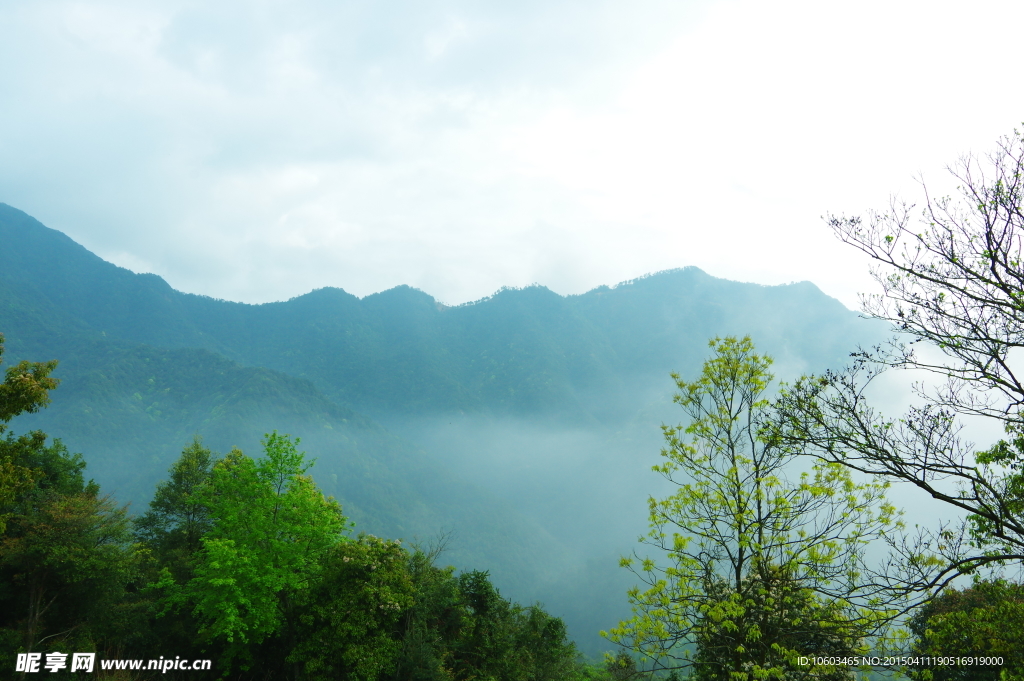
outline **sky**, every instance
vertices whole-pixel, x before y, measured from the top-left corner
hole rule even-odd
[[[865,259],[833,238],[821,216],[885,208],[893,195],[915,201],[921,176],[930,187],[949,189],[944,167],[965,153],[983,154],[1024,121],[1017,28],[1024,24],[1024,2],[757,0],[520,0],[516,2],[288,0],[196,2],[0,0],[0,201],[25,211],[119,266],[160,275],[179,290],[252,303],[286,299],[331,285],[361,296],[407,283],[451,305],[476,300],[504,287],[538,283],[566,295],[675,267],[696,266],[715,276],[770,285],[807,280],[854,308],[858,292],[874,290]]]

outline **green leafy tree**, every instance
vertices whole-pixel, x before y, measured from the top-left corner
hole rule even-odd
[[[910,620],[909,628],[913,636],[911,654],[915,656],[939,657],[958,656],[977,658],[1002,658],[1002,665],[915,665],[910,668],[910,677],[924,681],[1010,681],[1024,679],[1024,585],[999,580],[978,580],[972,587],[961,589],[949,588],[918,609]]]
[[[35,412],[49,404],[49,393],[59,382],[50,376],[57,363],[52,361],[42,363],[22,362],[6,370],[4,383],[0,383],[0,437],[0,466],[0,652],[3,666],[13,670],[13,655],[19,651],[36,651],[44,647],[76,646],[85,651],[107,642],[130,637],[135,616],[127,591],[137,572],[138,558],[131,541],[126,512],[109,497],[101,496],[98,485],[83,478],[85,463],[79,454],[71,455],[58,439],[48,444],[46,435],[39,430],[19,436],[6,432],[6,424],[18,414]],[[3,353],[3,338],[0,334],[0,358]]]
[[[34,413],[50,403],[49,392],[58,386],[59,381],[50,375],[57,365],[56,359],[46,362],[32,362],[24,361],[6,370],[4,383],[0,383],[0,423],[7,423],[16,416],[23,413]],[[4,349],[4,336],[0,332],[0,358],[2,358]]]
[[[407,562],[409,557],[398,541],[384,540],[369,535],[336,545],[325,559],[319,581],[302,593],[300,641],[290,656],[303,664],[306,679],[333,679],[374,680],[394,671],[401,648],[401,621],[404,613],[413,606],[415,589]]]
[[[536,605],[525,607],[503,598],[491,582],[486,572],[472,571],[456,576],[452,567],[438,568],[432,564],[438,552],[417,550],[409,555],[407,565],[414,586],[413,605],[403,613],[399,626],[401,644],[392,672],[380,678],[396,681],[469,681],[475,679],[491,679],[495,681],[545,681],[586,678],[584,665],[579,662],[576,647],[568,638],[564,623]]]
[[[21,413],[33,413],[49,404],[49,391],[58,387],[59,381],[49,376],[58,364],[54,361],[35,363],[24,361],[6,369],[4,381],[0,385],[0,438],[4,436],[9,422]],[[18,446],[14,441],[12,434],[8,433],[5,441],[0,439],[0,508],[3,509],[13,503],[19,494],[32,488],[37,476],[34,470],[16,462],[14,453]],[[0,510],[0,533],[3,533],[8,515]],[[4,354],[4,336],[0,332],[0,365]]]
[[[757,571],[746,578],[744,588],[737,592],[724,578],[715,583],[707,594],[713,598],[695,632],[695,654],[692,678],[704,681],[717,680],[730,681],[733,672],[720,661],[735,655],[735,651],[740,648],[753,652],[760,648],[754,657],[769,658],[783,651],[798,651],[819,656],[851,656],[860,653],[861,642],[857,637],[863,633],[857,622],[851,623],[848,612],[834,602],[824,601],[811,589],[801,586],[791,575],[792,570],[773,565],[771,569]],[[815,669],[812,674],[815,679],[836,681],[850,678],[849,668],[839,667],[832,669]],[[786,676],[803,676],[807,670],[792,669],[791,658],[784,667],[788,667]],[[747,662],[752,673],[755,667],[753,662]]]
[[[798,453],[781,445],[772,434],[773,413],[766,397],[772,379],[770,358],[756,354],[750,338],[712,340],[713,356],[705,362],[700,377],[690,383],[673,374],[679,391],[674,399],[690,418],[689,426],[663,427],[667,447],[661,452],[666,461],[654,469],[679,488],[665,499],[649,499],[651,532],[640,540],[659,551],[664,560],[636,556],[622,560],[647,586],[629,591],[635,615],[605,634],[663,669],[695,668],[703,678],[755,679],[810,673],[827,676],[836,670],[800,668],[795,658],[822,650],[816,645],[851,653],[867,645],[871,637],[880,634],[895,611],[885,592],[872,577],[864,552],[865,546],[900,527],[897,510],[884,500],[885,483],[856,483],[842,466],[823,462],[796,477],[790,473]]]
[[[19,492],[5,509],[8,520],[6,530],[0,537],[0,647],[13,666],[14,652],[76,647],[80,650],[95,650],[123,644],[136,636],[140,619],[137,604],[130,591],[138,575],[139,556],[133,544],[125,508],[119,507],[110,497],[101,495],[98,485],[83,478],[85,463],[79,454],[71,455],[59,440],[48,444],[46,435],[38,431],[0,442],[8,460],[18,467],[32,471],[32,486]]]
[[[117,628],[131,618],[129,612],[121,612],[126,605],[126,588],[135,575],[137,564],[125,511],[91,485],[74,494],[42,494],[11,518],[8,530],[0,543],[0,569],[5,585],[0,596],[20,633],[22,649],[28,651],[72,645],[94,650],[106,634],[126,634]]]
[[[629,654],[623,651],[619,651],[615,656],[608,655],[605,661],[603,678],[607,678],[613,681],[631,681],[651,675],[645,673],[638,667],[636,659]]]
[[[468,615],[453,567],[439,568],[433,564],[446,545],[443,540],[435,546],[425,551],[418,549],[409,554],[407,565],[414,587],[414,605],[404,612],[400,625],[402,643],[394,670],[387,678],[397,681],[448,681],[454,678],[451,669],[454,643],[458,640]]]
[[[159,483],[146,513],[135,520],[136,535],[156,553],[161,564],[174,566],[177,578],[190,579],[195,555],[202,549],[202,538],[213,526],[204,496],[210,483],[215,457],[211,451],[202,445],[201,437],[196,436],[184,450],[169,472],[170,476],[167,481]]]
[[[214,465],[211,480],[201,501],[209,511],[210,529],[204,536],[194,575],[184,591],[201,619],[204,635],[227,643],[228,660],[240,658],[244,666],[253,659],[255,649],[272,637],[278,638],[286,654],[295,647],[301,593],[319,581],[326,557],[344,538],[347,522],[337,501],[324,496],[306,473],[310,466],[291,438],[272,432],[264,440],[264,457],[256,461],[236,449]],[[168,572],[164,572],[164,585],[174,584]],[[299,669],[293,668],[288,675],[298,675]]]
[[[522,606],[503,598],[490,581],[487,572],[471,571],[459,575],[459,589],[468,611],[455,651],[452,667],[456,679],[490,678],[511,681],[545,681],[564,678],[575,670],[576,647],[568,641],[565,627],[561,620],[550,616],[538,606]]]
[[[165,575],[163,583],[186,584],[193,578],[198,558],[203,547],[202,538],[213,526],[205,499],[216,457],[196,436],[169,470],[169,480],[159,483],[147,512],[134,520],[135,537],[146,550],[143,584],[151,585],[143,590],[149,610],[147,622],[141,633],[136,652],[138,657],[175,656],[204,657],[202,645],[207,645],[207,653],[212,654],[208,644],[200,634],[201,625],[192,605],[181,597],[180,589],[163,590],[152,586],[161,583],[161,574]]]

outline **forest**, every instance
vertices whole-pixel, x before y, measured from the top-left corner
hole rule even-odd
[[[696,357],[692,337],[682,344],[692,362],[672,371],[674,416],[661,427],[662,442],[640,547],[617,561],[631,586],[610,596],[630,605],[631,615],[589,623],[607,643],[603,657],[582,654],[563,618],[502,595],[488,566],[449,565],[445,533],[422,540],[370,534],[363,527],[387,494],[370,494],[355,519],[345,494],[330,495],[301,438],[269,427],[258,432],[259,445],[213,451],[188,418],[186,404],[209,400],[208,413],[251,431],[253,423],[227,408],[262,390],[290,397],[289,409],[315,404],[320,429],[375,434],[373,449],[346,448],[351,473],[391,451],[398,462],[415,460],[385,428],[352,410],[364,392],[376,418],[398,420],[359,352],[394,371],[389,381],[414,372],[402,364],[426,353],[430,374],[401,397],[401,408],[422,416],[431,408],[550,412],[567,421],[601,420],[594,376],[636,395],[615,362],[643,360],[580,308],[606,303],[616,288],[584,300],[558,301],[537,290],[549,317],[570,322],[550,328],[533,316],[536,342],[481,349],[465,339],[473,316],[497,309],[480,306],[456,318],[434,304],[413,309],[419,343],[401,328],[395,343],[376,342],[395,318],[373,321],[353,306],[348,351],[341,362],[324,359],[320,386],[294,367],[319,355],[317,347],[289,355],[282,346],[258,346],[256,336],[228,339],[199,324],[193,310],[220,303],[201,299],[174,324],[156,318],[150,332],[191,334],[199,350],[168,352],[122,335],[117,346],[99,338],[131,322],[110,305],[100,326],[70,332],[48,346],[31,343],[48,332],[38,319],[61,314],[54,295],[34,310],[6,270],[2,300],[19,340],[0,391],[0,663],[18,678],[94,673],[100,678],[364,679],[839,679],[883,675],[925,679],[1024,679],[1024,417],[1024,386],[1014,354],[1024,342],[1024,136],[1005,137],[987,160],[965,157],[951,170],[961,185],[958,199],[926,199],[922,212],[904,203],[861,217],[828,216],[836,237],[873,259],[882,293],[864,299],[864,312],[897,334],[853,351],[848,360],[778,381],[773,356],[725,324]],[[133,510],[86,475],[86,458],[64,445],[61,432],[30,428],[60,394],[58,361],[24,358],[25,351],[62,345],[71,352],[108,352],[114,363],[78,384],[81,408],[101,405],[104,385],[112,404],[144,404],[144,384],[154,391],[147,408],[123,411],[159,424],[178,399],[177,452],[145,503]],[[220,395],[159,387],[148,366],[161,356],[219,366]],[[906,411],[892,418],[880,406],[878,384],[902,370],[923,376]],[[893,499],[909,506],[917,495],[949,511],[953,520],[911,524]],[[963,434],[965,418],[992,424],[1005,435],[979,448]],[[235,364],[243,349],[287,355],[272,369]],[[158,660],[160,668],[103,667],[113,661]],[[512,546],[468,555],[484,561],[523,551]],[[650,343],[641,376],[666,358]],[[181,312],[186,302],[157,286],[157,295]],[[95,654],[88,671],[74,653]],[[238,316],[270,313],[233,307]],[[210,669],[184,666],[209,659]],[[130,467],[112,456],[105,465]],[[524,303],[507,293],[494,299]]]
[[[535,606],[522,607],[503,598],[482,571],[461,572],[436,564],[445,539],[423,547],[403,547],[401,541],[354,533],[339,504],[318,490],[295,440],[272,432],[265,437],[263,456],[256,460],[237,449],[217,458],[197,439],[185,448],[143,515],[133,519],[94,483],[83,478],[84,461],[38,431],[3,441],[4,480],[2,630],[6,670],[16,669],[16,657],[39,649],[96,652],[99,677],[126,678],[125,671],[103,674],[103,660],[159,659],[213,660],[216,673],[234,678],[327,679],[571,678],[585,673],[562,622]],[[19,366],[9,369],[2,403],[5,417],[43,405],[55,382],[47,376],[52,365]],[[65,659],[59,668],[45,669],[42,661],[29,671],[72,672]],[[195,673],[162,668],[168,679]]]

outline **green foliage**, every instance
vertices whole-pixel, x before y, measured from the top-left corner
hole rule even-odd
[[[34,413],[50,403],[49,392],[57,387],[59,382],[49,375],[57,366],[56,360],[46,362],[32,362],[24,361],[6,369],[4,382],[0,384],[0,424],[5,424],[20,413]],[[0,363],[4,352],[4,336],[0,332]]]
[[[561,621],[546,614],[538,607],[520,607],[503,598],[489,581],[487,572],[471,571],[458,576],[459,590],[469,612],[456,647],[452,666],[455,678],[464,679],[481,677],[515,681],[530,679],[543,680],[559,678],[570,672],[576,649],[567,642],[565,628]]]
[[[448,681],[453,678],[450,667],[454,644],[459,640],[467,615],[453,567],[438,568],[432,563],[439,551],[424,552],[417,550],[408,556],[407,567],[415,588],[413,607],[404,612],[401,624],[402,645],[391,678],[413,681]]]
[[[217,462],[207,476],[203,471],[213,456],[194,441],[171,470],[172,480],[160,487],[149,512],[140,521],[143,538],[162,567],[155,589],[160,614],[149,626],[171,633],[188,648],[199,644],[217,651],[224,671],[245,679],[270,674],[276,678],[329,679],[542,680],[572,678],[579,672],[576,649],[568,639],[564,624],[537,606],[521,607],[501,597],[484,572],[475,571],[456,576],[453,568],[434,568],[432,555],[404,550],[399,543],[365,535],[350,541],[341,536],[346,523],[335,502],[322,496],[305,473],[309,466],[287,436],[267,435],[265,459],[253,460],[236,450]],[[183,554],[165,548],[183,540],[188,508],[205,509],[201,549],[191,557],[194,576],[183,584],[170,571]]]
[[[21,413],[33,413],[50,403],[49,391],[55,389],[59,382],[49,375],[57,365],[56,361],[37,363],[24,361],[6,369],[4,381],[0,385],[0,439],[4,436],[9,421]],[[16,463],[18,446],[9,433],[6,443],[0,444],[0,534],[3,534],[8,515],[1,510],[15,501],[19,494],[31,489],[39,473],[32,467]],[[0,365],[4,354],[4,336],[0,332]]]
[[[614,656],[608,654],[606,657],[604,668],[594,675],[600,678],[607,678],[616,681],[630,681],[646,675],[639,669],[635,658],[624,651],[620,651]]]
[[[408,556],[398,541],[391,541],[363,535],[356,540],[336,544],[324,560],[318,581],[300,595],[301,623],[299,641],[289,658],[303,664],[308,679],[339,679],[368,680],[377,679],[393,671],[402,645],[400,626],[404,613],[413,606],[415,589],[407,564]]]
[[[909,628],[913,636],[911,654],[917,656],[942,657],[956,656],[971,657],[1001,657],[1003,666],[917,665],[910,668],[910,678],[925,681],[1018,681],[1024,678],[1024,585],[1000,580],[979,580],[971,587],[960,590],[949,588],[918,609],[910,621]]]
[[[83,480],[84,463],[79,455],[71,456],[58,440],[47,446],[45,434],[36,432],[0,442],[0,449],[14,464],[34,471],[33,487],[22,491],[5,510],[9,520],[0,542],[0,663],[12,669],[14,652],[61,648],[92,649],[104,640],[130,640],[137,618],[129,588],[139,569],[139,557],[132,543],[125,508],[119,508],[111,498],[100,495],[98,485]]]
[[[211,528],[202,538],[203,545],[193,577],[186,590],[201,617],[205,633],[212,638],[226,640],[230,657],[251,658],[250,646],[257,646],[266,639],[296,625],[298,595],[319,579],[322,563],[332,548],[342,541],[346,523],[338,502],[324,497],[306,472],[310,465],[289,437],[272,432],[264,440],[264,457],[257,461],[235,449],[214,466],[210,483],[201,499],[209,511]]]
[[[202,547],[201,539],[213,526],[204,496],[211,479],[214,457],[211,451],[203,446],[200,438],[196,436],[170,470],[170,479],[157,485],[157,489],[147,512],[135,520],[136,535],[157,554],[161,563],[174,565],[179,568],[176,572],[192,568],[191,559]]]
[[[975,460],[982,471],[999,471],[993,494],[997,499],[998,513],[972,513],[968,515],[969,533],[975,548],[983,549],[991,555],[1014,555],[1019,553],[1020,542],[1012,538],[1014,525],[1014,519],[1007,523],[1006,519],[1024,518],[1024,423],[1006,423],[1005,428],[1010,440],[1000,440],[987,450],[975,454]]]
[[[648,586],[629,591],[635,615],[606,634],[612,641],[637,651],[662,669],[696,667],[702,678],[756,679],[782,675],[795,668],[795,657],[820,651],[818,644],[849,651],[866,646],[868,637],[879,634],[894,612],[883,590],[871,587],[863,547],[900,526],[896,509],[884,501],[885,483],[856,483],[841,465],[820,463],[793,481],[787,472],[798,453],[779,446],[773,435],[771,406],[765,396],[772,379],[770,358],[756,354],[749,338],[712,340],[713,353],[696,381],[687,382],[674,375],[679,391],[675,399],[692,421],[685,428],[662,426],[668,446],[661,452],[666,461],[654,469],[679,487],[677,492],[664,499],[649,499],[651,532],[640,540],[664,554],[667,565],[650,558],[624,558],[622,562]],[[825,668],[813,673],[831,675],[835,670]]]
[[[76,645],[95,646],[95,636],[117,630],[118,611],[126,597],[125,589],[137,567],[130,541],[129,526],[124,511],[108,498],[98,497],[94,489],[69,495],[48,494],[37,500],[28,512],[14,516],[0,546],[0,568],[6,588],[4,602],[22,636],[24,650],[39,650],[45,639],[49,648]]]
[[[195,437],[169,471],[169,479],[159,484],[147,512],[135,518],[133,523],[136,539],[145,547],[147,556],[140,581],[147,586],[143,588],[147,618],[136,649],[151,657],[189,656],[194,659],[208,655],[210,641],[200,635],[200,620],[179,585],[187,584],[194,576],[203,536],[211,529],[209,511],[203,499],[210,481],[216,456]]]
[[[792,658],[793,652],[829,657],[856,656],[860,651],[862,629],[837,604],[824,601],[809,588],[801,587],[791,575],[792,570],[773,566],[769,569],[748,575],[739,591],[722,579],[712,585],[707,593],[712,599],[694,631],[696,652],[693,662],[694,671],[691,677],[703,681],[729,681],[734,678],[730,667],[721,661],[732,657],[747,672],[754,674],[758,671],[771,675],[797,671]],[[813,669],[814,678],[837,681],[849,678],[849,670],[845,667]]]
[[[488,679],[516,681],[575,678],[580,670],[563,623],[536,606],[521,607],[501,597],[484,572],[474,571],[455,577],[453,568],[436,569],[428,555],[406,552],[398,543],[364,535],[354,542],[342,535],[348,525],[337,502],[324,496],[308,474],[310,466],[291,438],[273,432],[264,439],[264,457],[256,461],[236,449],[219,461],[196,437],[171,468],[169,480],[159,484],[149,509],[132,526],[125,512],[84,478],[84,460],[38,431],[0,440],[0,455],[16,470],[30,471],[25,482],[9,489],[1,510],[9,522],[0,540],[0,663],[12,664],[16,652],[59,649],[98,650],[102,657],[152,658],[156,652],[216,657],[222,674],[238,678],[351,679]],[[34,387],[45,384],[45,372],[32,379]]]
[[[452,568],[435,568],[431,556],[418,551],[409,556],[409,571],[415,588],[414,605],[404,613],[400,626],[402,636],[401,647],[392,673],[384,678],[423,681],[448,681],[492,678],[496,681],[550,681],[575,678],[582,673],[575,646],[568,638],[563,621],[549,615],[538,606],[523,607],[503,598],[491,583],[486,572],[470,571],[456,577]]]

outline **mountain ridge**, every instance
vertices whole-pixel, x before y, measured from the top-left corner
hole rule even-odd
[[[10,247],[0,252],[0,301],[15,299],[63,320],[61,326],[95,337],[109,337],[167,348],[196,347],[215,352],[246,366],[263,366],[312,380],[330,399],[380,416],[396,409],[407,413],[459,411],[569,414],[583,423],[596,417],[580,393],[596,389],[623,390],[622,372],[644,376],[674,371],[679,358],[693,356],[708,337],[728,333],[743,335],[746,326],[761,326],[759,344],[776,354],[807,355],[806,348],[791,353],[767,319],[751,325],[749,315],[771,308],[790,325],[850,326],[852,313],[809,283],[768,287],[720,280],[692,267],[661,272],[565,297],[541,286],[502,289],[474,303],[446,307],[426,293],[404,285],[359,298],[338,288],[324,287],[285,301],[252,305],[176,291],[157,275],[134,273],[101,260],[65,236],[8,206],[0,206],[0,239]],[[48,261],[18,259],[10,254],[44,251],[52,246]],[[49,341],[37,337],[34,344],[62,352],[56,333]],[[818,318],[808,318],[808,310],[818,310]],[[7,326],[19,327],[16,314]]]

